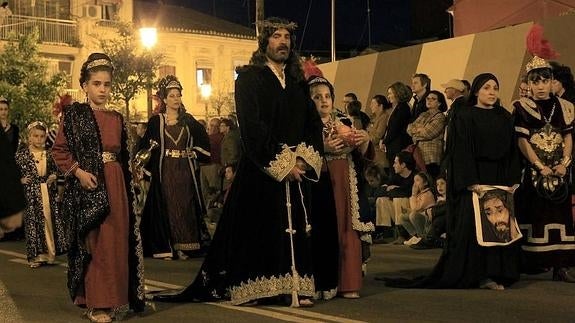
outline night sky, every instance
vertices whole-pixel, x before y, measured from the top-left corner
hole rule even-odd
[[[449,37],[449,16],[445,10],[452,4],[452,0],[369,0],[371,11],[371,47],[379,50],[416,44],[424,40],[443,39]],[[316,56],[329,57],[330,45],[330,12],[331,0],[266,0],[265,5],[265,16],[277,16],[287,18],[298,23],[297,44],[299,51],[304,55],[312,54]],[[336,0],[336,42],[337,56],[342,58],[356,55],[368,46],[367,0]],[[187,7],[246,26],[253,26],[255,11],[255,0],[163,0],[162,3]],[[309,8],[309,18],[306,25],[306,17]],[[143,0],[157,2],[157,0]]]

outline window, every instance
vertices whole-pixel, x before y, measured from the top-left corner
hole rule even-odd
[[[197,91],[197,102],[201,102],[203,101],[202,94],[202,85],[211,85],[212,83],[212,69],[210,68],[198,68],[196,69]]]

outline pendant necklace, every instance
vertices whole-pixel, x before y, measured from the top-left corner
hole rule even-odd
[[[542,110],[541,111],[541,115],[545,122],[545,124],[543,128],[544,132],[549,135],[551,133],[552,129],[552,127],[550,123],[555,111],[556,106],[555,103],[554,103],[552,107],[551,113],[550,113],[548,118],[545,117]]]

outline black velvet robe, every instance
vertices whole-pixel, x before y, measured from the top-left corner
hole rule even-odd
[[[0,219],[11,215],[23,210],[26,206],[26,199],[23,187],[20,181],[21,176],[15,161],[14,156],[13,149],[4,131],[0,131],[0,176],[2,183],[0,186]]]
[[[258,299],[291,293],[295,289],[299,295],[312,296],[315,291],[311,265],[310,237],[306,232],[304,205],[309,214],[309,182],[304,180],[299,191],[297,182],[289,182],[290,191],[286,193],[286,183],[283,179],[295,165],[296,156],[308,162],[314,169],[306,172],[307,177],[319,177],[323,144],[321,135],[322,125],[318,114],[310,98],[308,86],[302,81],[298,82],[286,73],[286,89],[282,88],[281,84],[269,67],[251,65],[240,71],[235,88],[235,98],[243,150],[234,181],[225,204],[209,251],[201,268],[193,283],[181,293],[169,299],[162,298],[167,301],[194,301],[231,300],[231,304],[240,304]],[[288,197],[291,201],[291,215],[293,220],[296,276],[291,268],[290,235],[285,231],[288,227],[288,214],[285,201]]]

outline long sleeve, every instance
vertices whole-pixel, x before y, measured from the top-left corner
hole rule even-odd
[[[384,138],[384,142],[386,145],[394,141],[401,136],[405,134],[411,116],[410,113],[409,106],[405,103],[400,103],[392,113],[389,118],[390,118],[388,123],[387,128],[386,134]]]
[[[428,189],[427,191],[419,193],[419,194],[415,196],[411,196],[409,201],[410,203],[410,207],[411,211],[416,212],[420,212],[434,205],[435,203],[435,199],[432,192]]]
[[[69,149],[68,144],[64,132],[64,122],[62,121],[60,125],[59,130],[52,148],[52,156],[56,164],[61,171],[65,176],[71,175],[78,166],[78,162],[74,158],[72,154]]]
[[[453,181],[450,185],[454,185],[453,190],[458,191],[466,190],[468,186],[475,184],[480,184],[479,181],[477,166],[475,160],[475,151],[473,139],[472,109],[463,110],[454,116],[453,125],[449,134],[451,138],[447,139],[452,141],[453,149],[450,156],[452,169],[448,169],[448,174],[454,174],[450,176]]]
[[[281,155],[284,165],[277,174],[277,179],[282,180],[295,164],[295,156],[290,156],[288,152],[280,145],[281,143],[271,134],[270,125],[265,123],[261,117],[266,102],[259,102],[256,90],[259,88],[266,88],[253,72],[247,72],[239,73],[235,86],[235,98],[242,140],[244,144],[246,156],[259,167],[263,169],[270,166],[271,162],[275,160],[279,160]],[[276,159],[276,154],[278,154],[278,158]]]
[[[201,125],[190,116],[190,120],[188,123],[189,128],[193,137],[193,144],[192,149],[196,154],[198,162],[203,163],[207,163],[211,162],[210,144],[209,137],[206,132]]]
[[[443,134],[444,132],[446,120],[444,114],[439,112],[433,116],[432,116],[430,120],[420,121],[423,117],[423,114],[413,123],[408,126],[407,131],[410,136],[416,141],[425,140],[429,140],[434,139]]]

